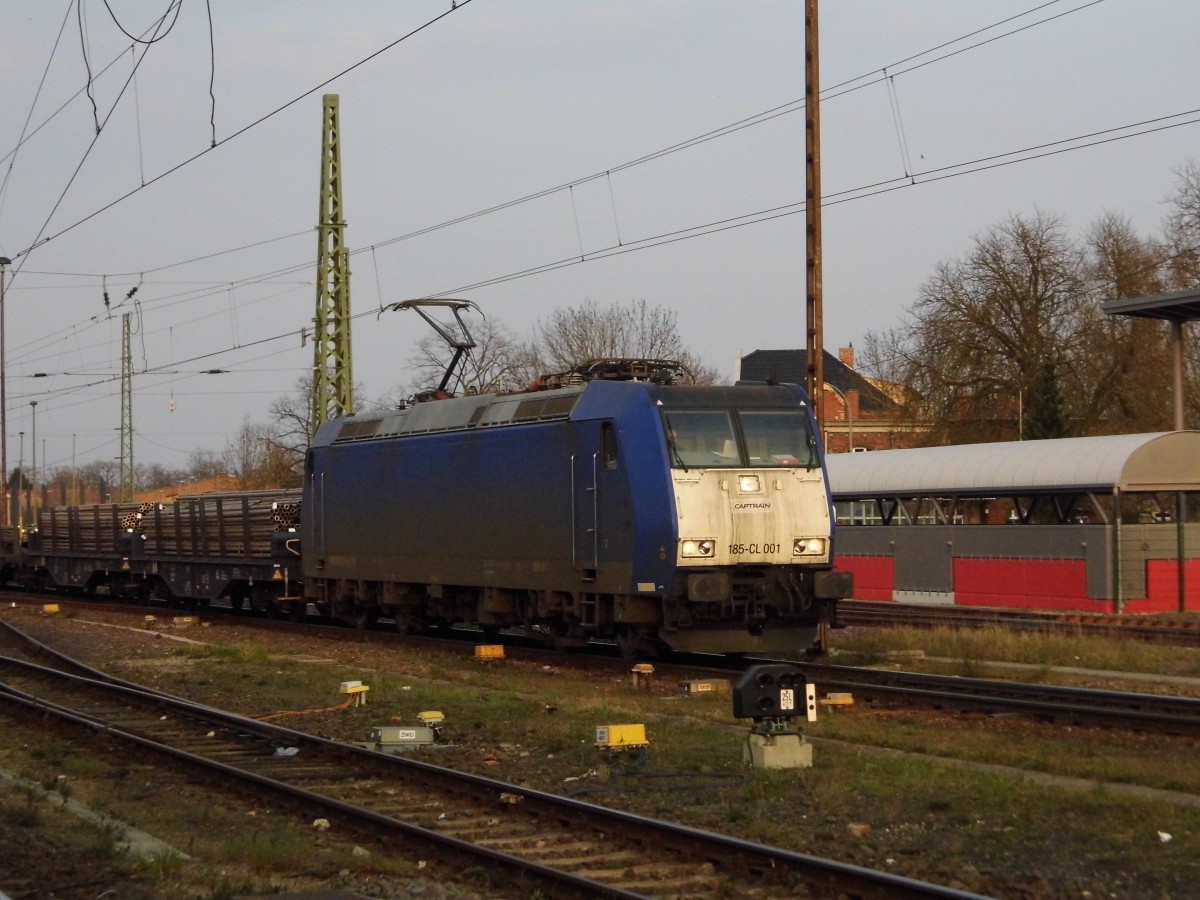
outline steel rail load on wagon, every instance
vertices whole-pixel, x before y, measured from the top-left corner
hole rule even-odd
[[[1173,432],[979,444],[828,455],[827,464],[838,524],[838,570],[854,573],[855,599],[935,604],[1132,613],[1200,610],[1200,431]]]
[[[237,610],[248,604],[262,611],[289,608],[302,615],[298,534],[300,492],[297,488],[184,495],[168,502],[140,502],[39,508],[36,526],[20,534],[16,526],[3,529],[5,538],[0,549],[0,583],[11,580],[40,591],[58,590],[88,594],[100,593],[140,601],[157,599],[192,608],[205,608],[212,600],[225,599]]]

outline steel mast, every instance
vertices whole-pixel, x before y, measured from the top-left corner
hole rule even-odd
[[[123,313],[122,319],[121,414],[120,439],[120,473],[118,502],[132,502],[136,492],[136,483],[133,454],[132,394],[131,317],[131,313]]]
[[[326,93],[323,98],[323,122],[320,204],[318,229],[319,243],[318,252],[312,404],[309,426],[310,437],[325,421],[354,413],[352,365],[348,251],[344,243],[345,223],[342,216],[342,199],[339,127],[338,123],[339,95]]]

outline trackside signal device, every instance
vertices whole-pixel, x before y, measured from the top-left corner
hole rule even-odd
[[[744,761],[755,768],[807,768],[812,766],[812,747],[791,725],[792,720],[803,716],[809,721],[816,721],[816,705],[815,686],[811,685],[797,667],[787,664],[770,664],[750,667],[733,688],[733,715],[738,718],[749,718],[754,722],[742,754]]]

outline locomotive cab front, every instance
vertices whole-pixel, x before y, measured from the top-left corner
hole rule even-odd
[[[659,399],[676,508],[677,527],[676,578],[669,608],[675,611],[675,621],[665,621],[661,638],[678,649],[705,650],[718,645],[727,652],[732,641],[746,651],[796,651],[797,630],[820,645],[822,624],[831,621],[837,600],[849,595],[851,586],[844,574],[832,572],[833,527],[823,461],[809,409],[797,387],[739,386],[735,393],[710,390],[703,395],[672,391]]]

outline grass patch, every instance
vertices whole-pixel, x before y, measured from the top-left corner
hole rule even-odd
[[[282,871],[306,868],[311,860],[313,849],[312,842],[286,829],[278,829],[267,832],[239,833],[222,846],[220,857],[224,861],[248,866],[256,870]]]
[[[929,714],[883,713],[828,712],[808,730],[814,736],[966,761],[976,761],[1051,774],[1200,794],[1200,756],[1194,740],[1064,726],[1043,725],[1015,717],[1002,719]]]
[[[171,650],[171,655],[193,660],[213,660],[231,663],[268,663],[271,659],[271,650],[262,644],[199,644],[184,644]]]
[[[183,869],[184,863],[182,855],[174,849],[169,849],[164,851],[148,855],[135,860],[133,865],[134,871],[156,881],[168,881],[178,878]]]
[[[1130,639],[1087,635],[1056,635],[1032,632],[1019,632],[999,627],[968,629],[942,627],[930,628],[847,628],[836,635],[837,662],[852,665],[871,665],[886,661],[889,652],[920,649],[928,656],[955,660],[965,669],[958,674],[974,671],[984,672],[988,661],[1019,663],[1043,667],[1066,667],[1196,677],[1200,677],[1200,652],[1194,648],[1148,643]]]
[[[62,766],[64,774],[71,777],[81,778],[106,776],[110,769],[109,762],[101,758],[89,755],[71,755],[65,759]]]

